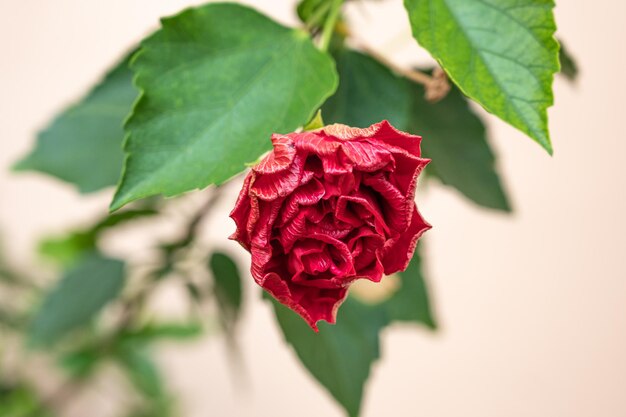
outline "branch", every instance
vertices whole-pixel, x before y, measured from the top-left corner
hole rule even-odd
[[[340,10],[343,2],[343,0],[332,0],[331,6],[330,10],[323,27],[321,36],[318,48],[322,51],[327,51],[334,32],[336,24],[340,14]]]

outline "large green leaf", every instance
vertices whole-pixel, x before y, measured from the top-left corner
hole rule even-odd
[[[128,57],[107,74],[104,80],[93,89],[82,101],[66,110],[57,117],[48,128],[39,134],[35,149],[13,167],[17,170],[30,170],[46,173],[73,184],[83,193],[92,192],[117,183],[120,176],[123,161],[122,142],[124,136],[123,127],[124,120],[130,111],[138,91],[132,86],[132,73],[128,67]]]
[[[133,200],[155,194],[170,196],[225,181],[245,168],[245,163],[252,161],[271,147],[269,138],[272,132],[289,132],[307,122],[322,103],[336,89],[337,79],[332,58],[316,49],[305,32],[284,27],[248,7],[227,3],[206,5],[163,20],[161,29],[144,41],[141,49],[131,66],[136,74],[135,82],[143,92],[126,126],[127,132],[125,174],[110,208],[116,209]]]
[[[486,139],[485,129],[479,118],[470,110],[467,101],[457,89],[453,88],[443,100],[437,103],[429,103],[424,98],[423,87],[395,75],[387,68],[370,57],[354,51],[342,50],[336,52],[337,67],[340,74],[340,84],[336,93],[323,106],[323,117],[328,122],[336,122],[356,126],[366,126],[384,119],[389,120],[394,126],[423,136],[422,146],[426,157],[433,159],[426,171],[441,179],[443,183],[450,185],[478,204],[502,210],[509,210],[507,199],[494,166],[495,158]]]
[[[555,3],[551,0],[405,0],[405,6],[409,14],[414,38],[437,59],[453,81],[459,86],[464,93],[479,103],[486,109],[530,136],[548,151],[552,152],[547,120],[547,108],[553,104],[552,83],[554,73],[559,70],[558,52],[559,46],[554,37],[556,28],[552,9]]]
[[[350,298],[340,307],[336,325],[329,325],[325,322],[319,323],[319,333],[315,333],[301,317],[273,299],[272,300],[278,322],[288,343],[292,345],[302,363],[345,409],[351,417],[359,416],[364,385],[369,375],[372,363],[379,357],[379,343],[378,336],[380,329],[387,324],[386,318],[380,309],[370,307]]]
[[[36,346],[54,343],[71,330],[88,324],[106,304],[118,295],[123,286],[124,280],[124,263],[119,260],[106,258],[101,255],[94,253],[86,256],[63,276],[57,285],[46,296],[33,322],[30,332],[31,343]]]

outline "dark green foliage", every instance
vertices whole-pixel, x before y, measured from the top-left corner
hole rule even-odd
[[[423,273],[423,268],[420,254],[416,251],[409,265],[405,271],[399,273],[401,286],[391,297],[382,303],[382,307],[386,310],[388,320],[392,321],[421,323],[432,329],[437,327]]]
[[[579,72],[578,65],[573,57],[570,52],[568,48],[567,49],[561,40],[560,42],[559,59],[561,66],[561,74],[565,76],[568,80],[572,81],[576,81]]]
[[[292,345],[302,363],[311,373],[333,396],[346,410],[351,417],[359,416],[364,385],[369,376],[372,363],[380,356],[378,334],[380,330],[386,323],[385,316],[376,309],[371,308],[354,299],[348,299],[342,306],[338,315],[337,324],[333,326],[326,323],[319,323],[319,333],[315,333],[300,316],[272,299],[277,319],[287,342]]]
[[[96,86],[83,100],[61,113],[48,128],[39,134],[35,149],[15,165],[16,170],[26,170],[44,172],[74,185],[83,193],[93,192],[117,183],[121,172],[123,157],[121,145],[124,134],[122,126],[137,96],[137,91],[132,84],[132,73],[128,67],[129,57],[126,57],[109,72],[101,83]]]
[[[116,298],[124,284],[124,263],[119,260],[106,258],[99,254],[93,253],[85,256],[70,269],[65,274],[56,285],[45,297],[36,315],[30,330],[30,341],[34,346],[48,345],[56,342],[72,330],[87,325],[107,303]]]
[[[210,261],[210,267],[214,281],[214,293],[218,303],[222,320],[227,329],[231,329],[234,325],[239,317],[241,308],[242,296],[242,289],[240,273],[236,264],[227,254],[216,252],[212,254]]]

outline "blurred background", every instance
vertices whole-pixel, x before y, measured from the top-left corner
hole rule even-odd
[[[383,331],[382,358],[374,366],[365,397],[363,416],[432,416],[622,416],[626,414],[626,268],[623,255],[626,244],[626,185],[624,108],[626,59],[619,45],[626,36],[623,20],[626,5],[616,1],[557,0],[556,15],[558,34],[582,69],[574,85],[558,76],[555,81],[555,106],[549,110],[550,126],[555,152],[553,158],[521,133],[493,117],[487,117],[491,142],[499,157],[498,163],[513,203],[512,216],[474,207],[454,191],[440,187],[419,187],[418,198],[422,213],[434,226],[425,239],[429,285],[440,327],[436,332],[397,325]],[[57,112],[83,95],[114,61],[159,24],[157,19],[199,2],[175,0],[112,0],[105,2],[26,0],[0,3],[0,232],[8,259],[23,268],[47,269],[34,252],[40,237],[61,233],[105,214],[112,189],[82,198],[74,188],[45,175],[10,173],[10,166],[32,148],[35,136]],[[169,389],[180,398],[181,415],[186,417],[219,416],[341,416],[343,412],[300,364],[282,338],[268,305],[245,275],[245,308],[239,334],[241,366],[229,362],[229,346],[222,337],[210,335],[187,343],[161,343],[158,352]],[[400,1],[350,3],[347,16],[359,37],[399,64],[430,63],[428,55],[415,45]],[[124,229],[123,239],[114,233],[105,242],[108,251],[142,259],[147,242],[171,235],[197,201],[193,195],[149,227],[135,226]],[[70,416],[114,416],[127,389],[106,372],[101,379],[72,394],[65,413]],[[248,261],[245,252],[227,239],[235,224],[224,220],[237,194],[237,185],[228,186],[214,216],[203,225],[202,239]],[[12,359],[28,362],[27,371],[43,393],[52,391],[59,378],[44,354]],[[183,314],[182,293],[165,285],[153,300],[155,309],[168,317]],[[245,1],[285,24],[296,24],[291,0]]]

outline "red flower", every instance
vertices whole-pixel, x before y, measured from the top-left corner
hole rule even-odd
[[[317,330],[316,322],[322,319],[334,324],[337,310],[345,298],[350,284],[361,277],[378,283],[384,274],[405,270],[413,254],[418,237],[431,227],[421,216],[414,201],[417,177],[429,160],[420,158],[420,137],[398,131],[384,120],[364,130],[336,124],[314,131],[272,136],[273,150],[256,165],[247,176],[231,216],[238,228],[231,238],[237,241],[252,254],[251,272],[256,282],[282,303],[299,313],[313,329]]]

